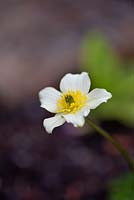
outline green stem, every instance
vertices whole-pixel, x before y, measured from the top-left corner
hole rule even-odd
[[[89,123],[87,124],[93,128],[100,134],[111,142],[121,154],[128,163],[130,170],[133,171],[134,169],[134,163],[129,154],[125,149],[119,142],[119,141],[114,138],[110,135],[107,133],[109,132],[107,132],[100,127],[93,123],[90,119],[86,118],[86,122]]]

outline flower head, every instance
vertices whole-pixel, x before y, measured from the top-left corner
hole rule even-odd
[[[72,74],[68,73],[61,79],[60,84],[60,88],[61,92],[52,87],[47,87],[43,89],[39,92],[39,96],[41,104],[41,108],[42,107],[49,111],[56,114],[55,115],[54,117],[48,118],[43,121],[43,124],[45,128],[48,133],[52,133],[53,129],[65,123],[65,121],[68,122],[72,123],[75,127],[80,127],[84,125],[85,121],[85,117],[87,117],[91,109],[94,109],[102,103],[105,102],[112,97],[111,93],[107,92],[105,89],[101,89],[97,88],[89,92],[91,82],[87,72],[83,72],[80,74]]]

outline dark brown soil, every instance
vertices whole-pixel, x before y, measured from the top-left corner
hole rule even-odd
[[[42,119],[48,114],[41,110],[37,102],[33,102],[10,112],[3,108],[0,114],[0,199],[3,200],[77,200],[104,200],[108,198],[108,183],[116,177],[128,171],[128,167],[127,164],[110,143],[95,133],[91,137],[88,133],[83,136],[76,136],[77,129],[73,129],[67,125],[57,128],[52,135],[48,135],[44,130],[42,126]],[[105,122],[101,125],[119,139],[129,151],[132,155],[134,152],[132,141],[134,141],[134,135],[130,129],[116,122]],[[69,133],[69,130],[76,131],[74,135]]]

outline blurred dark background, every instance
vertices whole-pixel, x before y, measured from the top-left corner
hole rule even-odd
[[[78,130],[67,124],[55,130],[52,135],[48,135],[45,131],[42,125],[42,120],[50,114],[40,108],[38,96],[39,90],[47,86],[58,87],[60,79],[65,73],[70,72],[75,73],[83,71],[82,60],[82,45],[87,35],[94,32],[99,33],[108,41],[109,45],[122,64],[120,70],[126,70],[125,74],[130,81],[129,75],[134,65],[134,4],[133,0],[42,0],[0,0],[0,200],[105,200],[109,199],[109,184],[116,178],[128,173],[128,165],[111,144],[87,127]],[[133,157],[134,155],[134,144],[133,119],[134,109],[131,117],[127,111],[131,104],[124,100],[124,105],[120,106],[122,101],[125,88],[122,93],[120,93],[120,101],[109,108],[101,115],[99,112],[93,116],[99,116],[98,121],[103,127],[120,140]],[[129,98],[133,92],[132,82],[126,87],[131,91],[125,95]],[[121,110],[125,107],[126,118],[122,118]],[[116,115],[110,113],[113,108],[117,111]],[[113,91],[111,86],[111,93],[115,92],[115,95],[118,100],[117,91]],[[90,71],[90,66],[83,70]],[[93,59],[88,53],[89,60]],[[101,67],[97,69],[101,72]],[[132,76],[130,80],[134,80]],[[111,76],[109,73],[109,80]]]

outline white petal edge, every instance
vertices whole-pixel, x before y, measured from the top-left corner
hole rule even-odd
[[[59,91],[52,87],[47,87],[43,89],[39,92],[39,98],[41,103],[41,107],[44,108],[49,111],[53,113],[56,113],[57,107],[57,102],[58,100],[61,96],[62,95]]]
[[[63,116],[68,123],[72,123],[74,126],[75,127],[82,127],[84,125],[85,121],[84,116],[83,117],[82,113],[78,112],[74,114],[67,114],[63,115]]]
[[[109,91],[108,93],[105,89],[101,89],[97,88],[93,90],[88,94],[89,102],[89,107],[90,109],[94,109],[102,103],[104,102],[108,102],[106,101],[112,97],[112,95]]]
[[[88,93],[90,88],[91,82],[87,72],[83,72],[80,74],[73,74],[69,73],[64,76],[61,80],[60,85],[60,90],[64,93],[68,92],[70,90],[76,91],[79,90],[83,92],[84,93]]]
[[[51,134],[54,128],[55,128],[64,124],[65,123],[65,119],[60,115],[56,115],[53,117],[48,118],[43,121],[43,125],[47,132]]]
[[[82,111],[78,111],[85,117],[87,117],[89,115],[90,111],[90,109],[88,105],[85,106],[85,107],[80,110]]]

